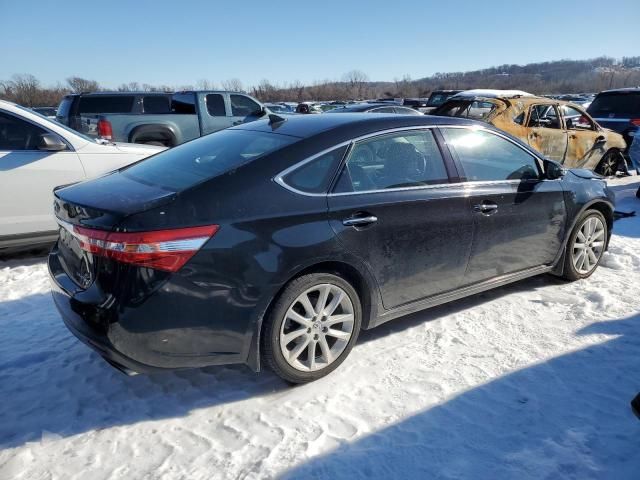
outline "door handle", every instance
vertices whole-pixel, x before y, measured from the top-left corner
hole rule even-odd
[[[239,124],[245,123],[241,120],[237,120],[239,121],[235,121],[231,124],[235,126],[237,125],[241,125]]]
[[[343,220],[342,222],[344,226],[363,226],[372,224],[377,222],[378,218],[372,214],[367,216],[355,217],[351,217]]]
[[[490,215],[494,213],[498,210],[498,206],[496,203],[490,202],[486,202],[486,201],[479,204],[474,205],[474,207],[473,207],[475,211],[486,215]]]

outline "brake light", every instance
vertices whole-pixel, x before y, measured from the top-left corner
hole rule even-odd
[[[100,119],[97,123],[97,127],[98,135],[102,138],[109,140],[111,140],[113,136],[112,126],[110,122],[104,119]]]
[[[213,225],[165,230],[129,233],[109,232],[91,229],[74,225],[72,233],[78,241],[82,249],[95,255],[113,259],[123,263],[172,272],[179,270],[219,229],[219,225]]]
[[[635,126],[636,126],[640,127],[640,118],[636,118],[638,119],[631,119],[630,122]]]

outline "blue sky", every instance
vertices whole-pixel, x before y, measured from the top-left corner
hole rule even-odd
[[[169,2],[162,0],[56,1],[0,0],[0,81],[16,73],[31,73],[49,85],[73,75],[94,79],[109,87],[132,81],[155,84],[184,85],[203,79],[215,82],[238,77],[247,87],[265,79],[278,83],[298,80],[306,84],[315,80],[338,79],[347,71],[359,68],[373,80],[391,80],[407,75],[415,79],[439,72],[468,70],[509,63],[521,64],[565,58],[582,59],[605,55],[617,57],[640,55],[640,43],[637,32],[640,9],[639,0],[532,0],[436,1],[418,0],[354,1],[344,0],[252,1],[223,2],[186,0]]]

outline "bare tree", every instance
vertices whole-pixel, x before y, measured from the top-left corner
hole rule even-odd
[[[233,78],[228,80],[222,81],[222,89],[228,91],[233,91],[242,92],[243,90],[243,86],[242,82],[238,79],[237,78]]]
[[[76,93],[87,92],[91,92],[100,90],[100,86],[97,81],[85,79],[80,77],[74,76],[66,79],[67,83],[72,91]]]
[[[343,75],[343,81],[348,84],[352,99],[353,98],[357,98],[361,99],[364,98],[364,88],[369,79],[367,75],[363,72],[359,70],[351,70]]]
[[[217,90],[217,87],[215,83],[206,79],[201,79],[196,82],[196,88],[199,90],[209,91],[210,90]]]
[[[2,82],[1,86],[5,97],[10,99],[16,103],[29,107],[39,105],[41,98],[41,92],[40,83],[35,76],[28,74],[15,74],[10,81]]]

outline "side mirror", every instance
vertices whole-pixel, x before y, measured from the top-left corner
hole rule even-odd
[[[558,179],[563,177],[565,172],[561,165],[554,161],[548,160],[544,160],[544,170],[545,178],[552,180]]]
[[[596,138],[595,143],[596,145],[604,143],[607,141],[605,136],[604,135],[600,135]]]
[[[56,135],[50,133],[40,134],[38,146],[38,150],[49,151],[62,151],[68,148],[66,143],[62,141],[62,139]]]

